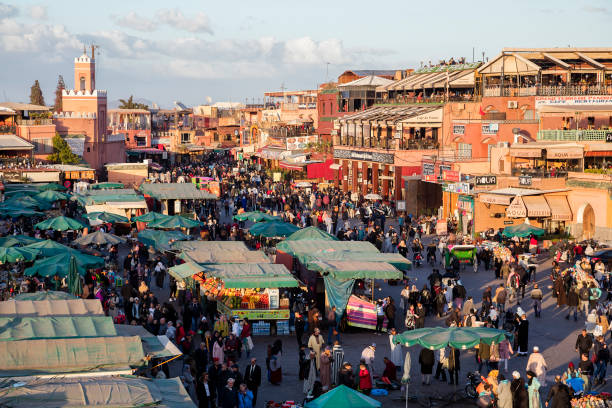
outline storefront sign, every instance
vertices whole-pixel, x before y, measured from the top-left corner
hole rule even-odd
[[[442,173],[443,177],[441,178],[445,181],[459,182],[460,180],[460,173],[457,171],[448,170],[444,170]]]
[[[530,176],[519,176],[519,185],[522,186],[531,186],[532,184],[532,177]]]
[[[475,179],[475,184],[478,185],[495,185],[497,184],[497,180],[495,175],[489,175],[487,176],[476,176]]]
[[[339,158],[357,160],[371,161],[376,162],[390,164],[394,164],[394,155],[392,154],[367,151],[348,150],[342,149],[334,149],[334,158]]]
[[[465,125],[453,125],[453,134],[456,135],[464,135],[465,133]]]
[[[573,148],[569,147],[570,148],[548,148],[546,152],[547,158],[552,159],[580,159],[584,156],[582,147],[577,147]]]
[[[453,168],[449,165],[444,165],[440,164],[439,167],[439,173],[441,174],[445,171],[450,170]]]
[[[437,177],[433,174],[429,175],[427,175],[424,177],[424,181],[431,182],[435,182],[437,181]]]
[[[449,183],[444,186],[443,189],[445,192],[458,193],[469,193],[470,189],[470,187],[469,183]]]
[[[289,309],[231,309],[222,303],[218,301],[218,306],[221,312],[230,317],[237,316],[242,319],[247,318],[250,320],[285,320],[289,319]]]
[[[498,130],[498,124],[496,123],[490,123],[488,124],[482,124],[481,130],[483,135],[488,135],[497,134]]]
[[[429,175],[434,175],[435,173],[435,165],[432,163],[423,163],[422,166],[422,174],[426,176]]]
[[[584,96],[561,96],[539,97],[535,97],[535,106],[537,108],[543,105],[607,105],[612,104],[612,95],[586,95]]]
[[[506,195],[490,194],[480,194],[479,197],[479,201],[482,203],[488,204],[505,205],[509,205],[510,203],[511,197]]]
[[[539,158],[543,155],[542,154],[541,148],[511,148],[510,151],[510,155],[511,157],[534,158]]]
[[[516,196],[506,210],[507,217],[512,218],[521,218],[527,216],[527,210],[522,198],[520,196]]]

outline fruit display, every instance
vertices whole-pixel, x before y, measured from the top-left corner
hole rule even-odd
[[[599,395],[585,395],[579,398],[573,398],[571,401],[571,406],[575,408],[607,408],[612,406],[612,402],[608,399],[610,395],[606,393],[603,393]]]
[[[229,309],[246,309],[250,310],[261,309],[270,309],[268,294],[264,293],[256,293],[250,290],[245,290],[243,294],[235,290],[226,289],[223,294],[222,301]],[[252,292],[254,293],[247,293]]]

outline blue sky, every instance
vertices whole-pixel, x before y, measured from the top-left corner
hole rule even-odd
[[[475,1],[400,1],[378,2],[356,0],[351,2],[308,0],[212,1],[198,0],[174,2],[151,0],[104,0],[98,9],[92,8],[88,0],[20,1],[0,0],[0,100],[26,101],[32,81],[39,79],[48,103],[52,104],[58,74],[63,74],[68,86],[72,87],[72,60],[82,52],[82,44],[96,43],[101,47],[97,59],[97,87],[109,91],[109,101],[132,95],[169,107],[175,99],[190,105],[205,103],[209,97],[214,101],[241,101],[262,98],[263,92],[278,90],[283,83],[288,89],[315,88],[326,80],[326,65],[329,61],[329,77],[334,78],[347,69],[415,68],[423,61],[462,57],[472,59],[472,47],[476,47],[476,56],[494,57],[503,47],[610,46],[612,3],[605,0],[583,1],[553,0]]]

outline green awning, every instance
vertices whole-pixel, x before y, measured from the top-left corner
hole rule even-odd
[[[338,241],[338,238],[314,226],[310,226],[302,229],[292,234],[285,239],[288,241],[313,240],[319,240]]]
[[[159,251],[166,250],[170,250],[173,242],[188,239],[188,236],[178,231],[168,231],[146,229],[138,233],[138,240],[144,244],[152,247]]]
[[[177,280],[183,280],[187,278],[191,278],[194,275],[203,272],[205,269],[197,263],[193,262],[188,262],[178,265],[172,267],[168,269],[169,274]]]
[[[144,357],[142,344],[139,336],[131,337],[101,337],[27,340],[15,341],[0,341],[0,354],[3,360],[0,366],[0,377],[24,376],[81,372],[92,371],[114,371],[140,365]]]
[[[48,201],[48,202],[52,202],[66,200],[70,197],[67,194],[63,193],[53,190],[47,190],[42,192],[41,192],[35,196],[34,197],[35,199]]]
[[[544,235],[546,232],[545,230],[537,227],[532,226],[527,223],[524,223],[519,225],[505,227],[502,234],[507,237],[517,237],[521,238],[528,237],[531,235],[540,236]]]
[[[147,226],[149,228],[174,229],[177,228],[183,228],[188,229],[198,227],[203,225],[200,221],[188,218],[178,215],[173,215],[175,216],[170,216],[166,219],[155,221],[150,222]]]
[[[251,211],[249,212],[244,212],[233,216],[234,219],[240,221],[246,221],[248,220],[253,222],[272,221],[281,221],[281,218],[263,212],[257,211]]]
[[[375,253],[348,251],[319,251],[311,254],[303,255],[300,258],[301,262],[308,267],[310,263],[321,260],[330,261],[344,261],[348,260],[357,261],[382,262],[390,264],[400,270],[405,271],[411,270],[412,265],[410,261],[398,253]]]
[[[206,191],[200,190],[192,183],[151,183],[153,184],[143,183],[140,187],[140,191],[144,194],[148,195],[158,200],[180,199],[193,200],[217,200],[216,196]]]
[[[323,273],[328,273],[334,278],[339,280],[354,279],[403,279],[403,273],[393,266],[387,263],[383,262],[353,261],[349,260],[341,261],[335,261],[321,260],[308,263],[308,268]]]
[[[306,264],[307,256],[315,254],[339,251],[348,251],[358,253],[379,253],[378,249],[372,244],[366,241],[341,241],[319,240],[306,240],[290,241],[286,240],[276,245],[276,249],[298,258],[301,263]]]
[[[83,195],[73,195],[72,199],[78,201],[79,204],[84,207],[90,205],[103,204],[109,202],[139,202],[144,200],[143,196],[139,195],[135,193],[131,194],[112,194],[109,190],[109,194]]]
[[[103,267],[105,262],[104,258],[80,253],[77,250],[72,252],[62,252],[57,255],[47,258],[36,260],[32,266],[24,270],[24,275],[29,276],[40,275],[38,276],[48,277],[57,275],[61,277],[67,277],[71,258],[75,257],[79,274],[84,276],[87,270],[91,268]]]
[[[183,241],[172,244],[172,249],[183,250],[179,258],[187,262],[195,262],[199,264],[217,264],[266,263],[270,263],[270,260],[263,251],[253,251],[248,249],[243,241]]]
[[[80,230],[86,227],[86,226],[75,219],[64,216],[58,216],[38,223],[34,225],[34,228],[44,230],[50,229],[59,231],[74,230]]]
[[[152,211],[133,218],[132,220],[135,221],[144,222],[146,223],[158,221],[169,219],[171,216]]]
[[[272,237],[285,237],[294,233],[298,231],[299,227],[290,223],[274,221],[258,223],[249,228],[249,233],[255,236]]]
[[[273,288],[298,287],[299,283],[284,265],[280,264],[222,264],[218,265],[208,265],[204,266],[206,276],[217,278],[222,280],[226,288]]]
[[[117,336],[112,317],[102,316],[39,316],[35,317],[19,316],[6,317],[2,316],[0,319],[0,341],[31,340],[37,339],[99,337]]]
[[[511,333],[498,329],[482,327],[428,327],[404,332],[393,337],[393,342],[397,344],[401,344],[405,346],[411,346],[417,344],[430,349],[435,350],[447,347],[451,347],[459,349],[468,349],[476,346],[482,342],[490,345],[493,341],[498,344],[506,338],[512,341],[513,337]]]

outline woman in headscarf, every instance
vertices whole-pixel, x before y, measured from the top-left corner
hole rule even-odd
[[[525,374],[527,374],[528,382],[529,407],[530,408],[541,408],[541,401],[539,391],[541,385],[537,378],[535,373],[530,370]]]
[[[281,364],[282,350],[282,344],[281,340],[276,340],[273,345],[271,350],[270,367],[270,382],[274,385],[280,385],[282,378],[282,368]]]
[[[332,360],[331,349],[328,347],[326,347],[320,358],[320,381],[322,385],[324,391],[328,390],[331,385],[331,358]]]
[[[512,408],[529,408],[529,396],[524,381],[521,377],[518,371],[514,371],[512,374],[513,379],[510,385],[512,396]]]

